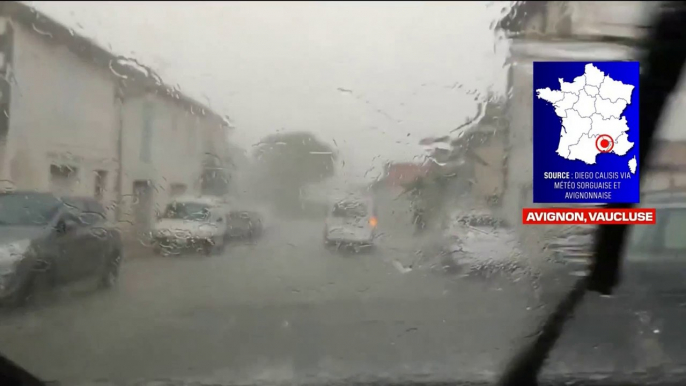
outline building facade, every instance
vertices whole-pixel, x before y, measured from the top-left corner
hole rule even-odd
[[[651,4],[644,2],[587,2],[573,1],[567,2],[553,1],[537,2],[523,1],[517,3],[506,17],[500,21],[498,27],[507,34],[510,41],[510,49],[508,85],[510,92],[507,108],[508,121],[506,179],[500,213],[505,220],[515,226],[523,246],[534,259],[541,258],[549,235],[563,229],[559,226],[533,227],[521,226],[522,208],[541,206],[533,203],[533,188],[532,184],[533,168],[533,61],[588,61],[637,60],[639,53],[639,42],[646,32],[645,28],[659,2]]]
[[[122,197],[119,210],[119,218],[122,222],[135,224],[140,231],[146,231],[156,216],[173,197],[185,194],[202,194],[203,166],[206,160],[227,139],[221,137],[225,124],[219,117],[193,102],[177,99],[175,94],[163,92],[157,88],[141,87],[135,84],[125,84],[120,106],[122,134],[121,147],[121,165],[122,169],[120,193]]]
[[[5,64],[5,78],[8,83],[4,97],[3,110],[5,125],[2,131],[0,173],[4,182],[18,189],[41,190],[53,190],[58,192],[92,196],[99,187],[104,200],[113,199],[111,188],[117,171],[116,137],[117,133],[117,114],[115,106],[116,81],[108,70],[89,64],[66,47],[23,22],[22,14],[15,18],[6,14],[1,20],[3,35],[6,39]]]
[[[521,224],[521,208],[535,206],[532,201],[533,107],[533,61],[586,61],[635,60],[639,53],[638,48],[639,39],[644,36],[645,28],[656,5],[643,2],[527,2],[518,2],[507,16],[500,22],[499,27],[508,33],[511,42],[509,76],[510,97],[507,110],[509,123],[508,146],[508,167],[502,211],[504,217],[513,224]]]
[[[228,128],[226,121],[205,106],[164,84],[153,72],[141,70],[30,7],[19,2],[1,2],[0,7],[0,106],[0,177],[4,188],[23,190],[52,191],[59,194],[96,197],[109,207],[111,217],[123,224],[134,224],[139,229],[145,229],[155,217],[155,208],[161,208],[173,195],[200,193],[204,161],[208,157],[226,156]]]

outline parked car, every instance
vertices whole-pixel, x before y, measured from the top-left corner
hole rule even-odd
[[[250,210],[230,210],[227,216],[227,221],[226,234],[229,239],[252,239],[261,236],[264,230],[263,217],[259,212]]]
[[[28,192],[0,193],[0,302],[9,305],[20,305],[31,299],[38,287],[45,287],[49,290],[70,283],[87,279],[95,279],[100,288],[109,288],[117,282],[123,251],[120,233],[107,221],[103,205],[91,198],[67,197],[59,198],[50,193]]]
[[[167,205],[155,224],[152,234],[153,243],[156,253],[167,254],[181,252],[187,250],[196,250],[208,255],[223,249],[225,240],[226,228],[226,207],[213,197],[191,196],[176,198]]]
[[[348,198],[334,203],[325,221],[324,234],[324,241],[327,246],[351,246],[355,248],[364,248],[372,247],[374,244],[378,222],[377,213],[373,200],[362,198]]]
[[[515,233],[508,227],[506,223],[487,210],[468,209],[454,212],[447,216],[443,224],[443,235],[439,242],[438,248],[433,249],[432,254],[438,254],[437,268],[452,273],[459,273],[468,276],[489,276],[500,273],[509,273],[522,269],[520,258],[521,254],[517,245],[518,241]]]
[[[660,238],[665,237],[664,232],[671,231],[678,233],[678,230],[671,228],[664,230],[665,224],[672,225],[672,221],[680,221],[680,216],[686,212],[686,192],[680,191],[657,191],[643,194],[641,200],[642,206],[656,209],[656,225],[642,226],[633,226],[631,230],[631,241],[626,252],[628,257],[624,263],[627,269],[635,269],[643,264],[639,263],[649,258],[640,255],[647,250],[645,245],[654,245],[650,248],[656,248],[661,243],[668,242]],[[567,271],[576,276],[588,270],[593,246],[595,226],[574,226],[562,230],[548,240],[545,248],[554,256],[554,261],[574,268]],[[657,255],[653,257],[659,262],[658,252],[650,252]],[[683,257],[684,267],[686,269],[686,253]],[[680,252],[675,251],[673,255],[678,256]],[[683,291],[686,295],[686,285]],[[686,252],[686,243],[683,251]],[[646,265],[647,269],[652,265]]]
[[[660,192],[645,194],[641,199],[640,207],[656,209],[656,223],[652,225],[634,225],[630,227],[623,254],[619,285],[611,297],[589,296],[575,317],[576,328],[568,333],[594,328],[600,336],[620,336],[625,340],[636,336],[635,331],[623,331],[635,320],[659,342],[659,346],[664,355],[677,363],[683,362],[686,358],[683,348],[683,326],[686,321],[686,244],[686,192]],[[575,264],[557,264],[560,271],[552,275],[558,279],[564,273],[576,276],[582,273],[587,274],[593,247],[593,236],[588,230],[576,229],[564,242],[556,241],[557,262],[575,259],[582,253],[586,259],[585,265],[581,259]]]

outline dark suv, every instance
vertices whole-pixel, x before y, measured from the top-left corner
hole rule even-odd
[[[92,198],[67,197],[59,198],[50,193],[28,192],[0,193],[0,303],[7,305],[20,305],[30,299],[39,284],[50,289],[66,284],[87,279],[95,279],[101,288],[111,287],[116,281],[122,256],[122,244],[119,232],[108,224],[103,206]]]

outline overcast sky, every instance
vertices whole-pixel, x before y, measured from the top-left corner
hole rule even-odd
[[[229,115],[237,128],[231,140],[248,149],[262,137],[280,130],[307,130],[331,144],[336,142],[342,157],[339,167],[346,176],[358,179],[373,165],[379,167],[388,160],[409,161],[423,150],[416,144],[422,137],[446,134],[476,112],[475,96],[467,92],[474,89],[485,99],[488,90],[501,94],[505,87],[506,72],[503,66],[507,51],[506,43],[495,35],[491,24],[503,15],[509,2],[397,2],[168,2],[28,2],[37,8],[117,53],[134,57],[158,71],[167,83],[180,84],[182,91],[208,104],[218,113]]]

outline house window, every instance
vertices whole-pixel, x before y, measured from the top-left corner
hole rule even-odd
[[[98,201],[102,201],[104,194],[106,190],[107,175],[107,171],[99,170],[95,172],[94,196]]]

